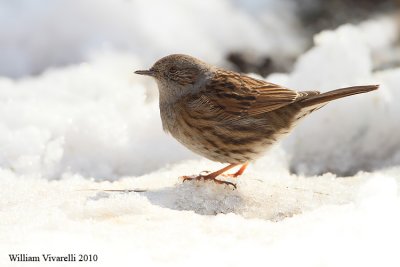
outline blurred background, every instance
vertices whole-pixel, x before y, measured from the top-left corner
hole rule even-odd
[[[0,75],[16,78],[39,74],[48,68],[83,62],[95,51],[106,49],[124,51],[142,57],[147,65],[155,59],[174,52],[183,52],[195,55],[211,62],[223,64],[240,71],[258,73],[265,76],[273,72],[286,72],[290,70],[297,57],[312,46],[313,35],[323,30],[332,29],[347,23],[357,23],[379,16],[397,16],[398,0],[334,0],[330,1],[314,0],[259,0],[183,1],[175,0],[166,2],[159,0],[142,1],[138,0],[97,1],[93,0],[78,1],[52,0],[18,0],[0,2],[0,39]],[[376,67],[381,68],[387,65],[397,64],[399,60],[393,59],[386,62],[380,62]]]
[[[78,173],[100,179],[114,179],[122,175],[140,175],[183,159],[197,158],[162,132],[157,109],[157,90],[153,81],[132,75],[134,69],[148,67],[160,57],[173,53],[189,54],[225,68],[247,73],[296,89],[317,89],[323,91],[344,86],[366,83],[380,83],[381,91],[370,95],[348,99],[330,105],[303,122],[299,127],[283,144],[290,170],[295,173],[318,174],[329,171],[343,176],[400,164],[400,146],[399,133],[400,111],[396,102],[399,97],[400,76],[399,1],[395,0],[297,0],[223,0],[219,1],[147,0],[2,0],[0,6],[0,166],[21,174],[28,173],[52,179],[61,178],[64,173]]]

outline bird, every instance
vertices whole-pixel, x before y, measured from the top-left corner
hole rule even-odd
[[[260,157],[275,143],[290,132],[300,120],[333,100],[357,94],[365,93],[378,89],[379,85],[367,85],[348,87],[323,93],[316,91],[296,91],[282,86],[209,64],[189,55],[179,54],[171,54],[160,59],[154,63],[152,67],[146,70],[136,70],[136,74],[149,76],[155,79],[159,92],[159,107],[163,130],[171,135],[190,150],[210,160],[226,164],[227,166],[219,170],[212,172],[205,171],[196,176],[182,176],[183,180],[211,180],[218,184],[232,185],[235,189],[237,184],[217,178],[234,167],[240,166],[238,172],[226,176],[235,177],[242,175],[249,163]]]

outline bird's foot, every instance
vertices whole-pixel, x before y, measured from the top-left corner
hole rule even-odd
[[[228,178],[238,178],[236,177],[241,176],[235,173],[232,174],[222,174],[221,176]]]
[[[217,184],[223,184],[232,186],[235,190],[237,188],[235,183],[230,182],[216,179],[216,177],[221,176],[221,175],[227,177],[236,177],[242,174],[246,168],[248,164],[249,163],[244,163],[239,170],[235,173],[231,175],[224,175],[225,172],[239,165],[240,164],[230,164],[227,166],[217,171],[210,173],[209,171],[205,171],[201,172],[198,176],[190,177],[192,176],[186,176],[180,177],[183,179],[183,183],[184,182],[188,180],[209,180],[213,181]]]
[[[182,176],[183,182],[190,180],[205,180],[203,181],[209,180],[214,182],[217,184],[224,184],[230,186],[231,186],[235,189],[237,188],[236,184],[235,184],[231,182],[220,180],[216,179],[214,175],[209,174],[207,175],[200,174],[197,176],[192,177],[190,176]]]
[[[225,177],[233,178],[237,178],[237,177],[242,175],[247,167],[248,165],[248,163],[246,163],[242,165],[240,169],[236,172],[232,174],[221,174]]]
[[[201,171],[199,175],[200,176],[205,176],[211,173],[210,171],[204,170],[206,171]]]

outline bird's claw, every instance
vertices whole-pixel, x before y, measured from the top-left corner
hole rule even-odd
[[[233,189],[237,189],[237,188],[236,184],[227,181],[219,180],[213,177],[207,177],[207,175],[199,175],[195,177],[186,176],[182,176],[183,182],[186,182],[188,180],[202,180],[207,181],[205,180],[210,180],[216,183],[217,184],[223,184],[234,187],[233,188]]]
[[[210,173],[210,171],[204,170],[206,171],[201,171],[199,175],[200,176],[204,176]]]
[[[231,182],[221,180],[215,179],[213,179],[211,180],[218,184],[224,184],[229,186],[229,185],[233,187],[233,189],[237,189],[237,188],[236,184],[235,184]]]

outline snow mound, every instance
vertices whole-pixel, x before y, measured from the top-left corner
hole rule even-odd
[[[114,179],[122,175],[142,174],[150,170],[181,159],[190,154],[175,141],[162,132],[157,102],[152,93],[148,93],[142,79],[136,77],[132,74],[136,61],[131,55],[106,52],[98,55],[91,63],[85,63],[64,69],[50,70],[38,77],[14,81],[4,78],[0,79],[0,144],[3,149],[0,154],[0,165],[21,174],[35,174],[47,178],[56,179],[61,177],[64,172],[80,173],[102,179]],[[171,149],[177,153],[171,154]]]
[[[380,84],[380,90],[371,93],[350,97],[333,102],[306,118],[295,130],[287,142],[287,148],[293,156],[291,163],[292,169],[299,173],[318,174],[329,171],[342,175],[352,175],[361,170],[369,171],[400,164],[400,140],[395,133],[400,131],[400,108],[393,99],[400,99],[400,68],[392,69],[376,72],[372,68],[374,56],[379,57],[379,50],[388,50],[395,40],[394,26],[385,20],[379,20],[374,23],[370,22],[364,24],[359,27],[348,25],[343,26],[334,31],[321,32],[315,39],[316,45],[299,59],[293,72],[285,78],[288,86],[300,90],[316,90],[326,91],[347,86],[369,84]],[[379,36],[380,43],[370,44],[376,33],[376,27],[384,29]]]
[[[188,1],[172,0],[167,2],[160,0],[136,1],[112,0],[88,0],[84,2],[63,0],[56,1],[43,0],[39,1],[2,1],[0,11],[0,25],[11,25],[0,29],[0,60],[8,64],[0,64],[0,73],[15,77],[39,73],[51,66],[62,66],[87,60],[92,53],[104,49],[111,49],[121,51],[128,51],[141,57],[145,64],[151,64],[157,59],[168,54],[180,52],[200,57],[207,61],[215,63],[220,62],[227,52],[235,50],[249,50],[271,55],[286,55],[294,57],[304,50],[305,44],[292,1],[265,2],[254,8],[255,3],[249,4],[245,1],[220,0]]]

